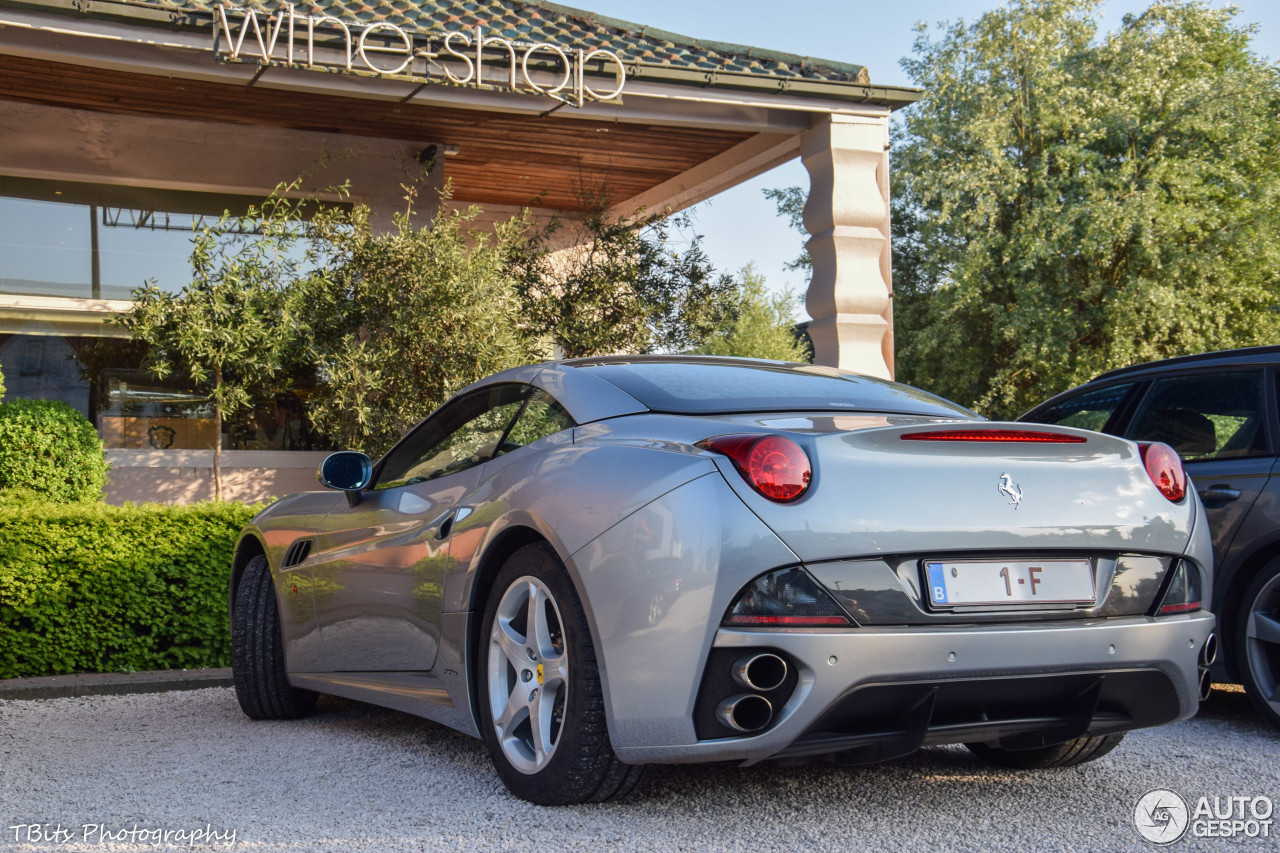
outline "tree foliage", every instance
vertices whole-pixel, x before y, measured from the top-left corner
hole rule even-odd
[[[1140,15],[1126,16],[1119,30],[1096,39],[1096,3],[1074,0],[1017,0],[970,23],[946,25],[936,41],[922,31],[904,67],[926,93],[894,134],[893,228],[899,377],[997,416],[1013,416],[1046,397],[1112,367],[1191,352],[1274,341],[1280,324],[1275,297],[1280,267],[1280,84],[1277,69],[1249,52],[1250,29],[1233,24],[1234,11],[1185,2],[1157,2]]]
[[[215,498],[221,499],[221,436],[223,420],[252,404],[249,388],[264,377],[278,373],[293,323],[285,315],[284,288],[296,278],[300,259],[294,250],[301,238],[299,204],[283,194],[293,187],[282,187],[262,204],[239,216],[226,212],[215,222],[196,222],[192,240],[192,281],[178,294],[167,293],[150,281],[133,293],[134,310],[115,319],[147,346],[146,368],[159,379],[176,373],[189,379],[193,387],[207,393],[214,409],[214,470]]]
[[[737,314],[736,285],[730,276],[715,273],[688,218],[643,215],[633,222],[615,220],[599,208],[589,211],[578,224],[571,225],[570,248],[549,253],[546,243],[560,231],[558,226],[513,255],[513,267],[518,273],[518,292],[531,333],[553,340],[567,358],[605,354],[687,350],[701,345],[712,333],[729,325]]]
[[[761,358],[797,362],[809,361],[807,347],[799,341],[793,331],[795,296],[790,290],[776,295],[768,292],[763,275],[751,264],[741,271],[737,284],[740,289],[738,300],[738,312],[731,325],[713,332],[707,341],[695,351],[702,354]]]
[[[291,290],[290,303],[299,322],[302,357],[316,366],[321,385],[309,401],[313,426],[341,446],[364,449],[376,455],[386,450],[410,427],[463,386],[493,372],[540,359],[539,343],[524,326],[513,277],[507,266],[510,254],[524,239],[527,223],[522,217],[498,224],[492,236],[471,225],[479,213],[477,206],[455,211],[445,203],[428,223],[418,226],[413,219],[414,192],[409,188],[407,210],[397,214],[389,231],[373,228],[368,207],[326,210],[312,220],[309,235],[321,247],[322,263]]]
[[[374,222],[369,207],[315,204],[316,198],[295,199],[302,177],[241,218],[226,214],[216,225],[198,226],[193,241],[193,282],[179,295],[164,293],[152,283],[135,292],[135,311],[119,320],[148,346],[146,364],[156,376],[185,375],[214,402],[217,433],[224,419],[250,406],[254,389],[284,386],[286,373],[314,375],[317,387],[307,397],[312,430],[335,444],[381,454],[414,424],[461,388],[493,372],[547,358],[557,347],[566,356],[692,349],[731,327],[742,309],[738,283],[713,271],[696,235],[681,243],[672,232],[687,230],[688,223],[655,216],[622,223],[595,211],[575,225],[565,250],[548,251],[557,228],[536,233],[524,213],[487,229],[477,224],[480,208],[450,206],[446,187],[435,215],[423,224],[416,213],[417,187],[405,185],[406,207],[387,224]],[[220,495],[220,450],[215,449],[215,479]]]

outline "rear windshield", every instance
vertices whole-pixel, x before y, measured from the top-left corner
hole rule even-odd
[[[653,411],[684,414],[734,413],[773,411],[861,411],[973,418],[977,415],[951,402],[911,387],[867,377],[841,373],[833,369],[819,366],[786,367],[764,363],[756,365],[692,362],[589,363],[576,365],[614,384]]]

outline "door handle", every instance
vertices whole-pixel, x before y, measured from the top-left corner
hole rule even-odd
[[[474,510],[469,507],[454,507],[441,516],[431,526],[438,528],[435,538],[439,540],[444,540],[450,535],[455,524],[469,516]]]
[[[1241,490],[1232,488],[1226,485],[1214,485],[1199,492],[1201,499],[1206,502],[1213,501],[1233,501],[1239,499],[1242,493]]]
[[[428,527],[435,528],[436,532],[433,538],[437,540],[443,540],[447,538],[452,531],[452,527],[455,519],[456,508],[451,508],[436,519]]]

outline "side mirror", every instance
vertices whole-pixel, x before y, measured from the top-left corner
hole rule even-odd
[[[325,487],[346,492],[349,505],[354,506],[359,502],[359,492],[369,485],[372,475],[373,465],[368,456],[360,452],[348,451],[340,451],[329,455],[322,462],[317,472],[317,479]]]

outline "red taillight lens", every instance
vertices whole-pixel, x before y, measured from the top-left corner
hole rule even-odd
[[[1159,491],[1169,500],[1175,502],[1180,501],[1186,494],[1186,477],[1181,458],[1175,450],[1165,443],[1139,443],[1140,453],[1146,470],[1150,478]]]
[[[1004,442],[1043,443],[1085,443],[1087,438],[1073,435],[1039,431],[994,429],[996,430],[946,430],[906,433],[900,436],[901,440],[918,441]]]
[[[811,479],[811,467],[807,456],[801,447],[792,440],[776,435],[724,435],[698,442],[698,446],[728,456],[748,482],[764,496],[774,501],[785,502],[797,499],[806,491]]]

